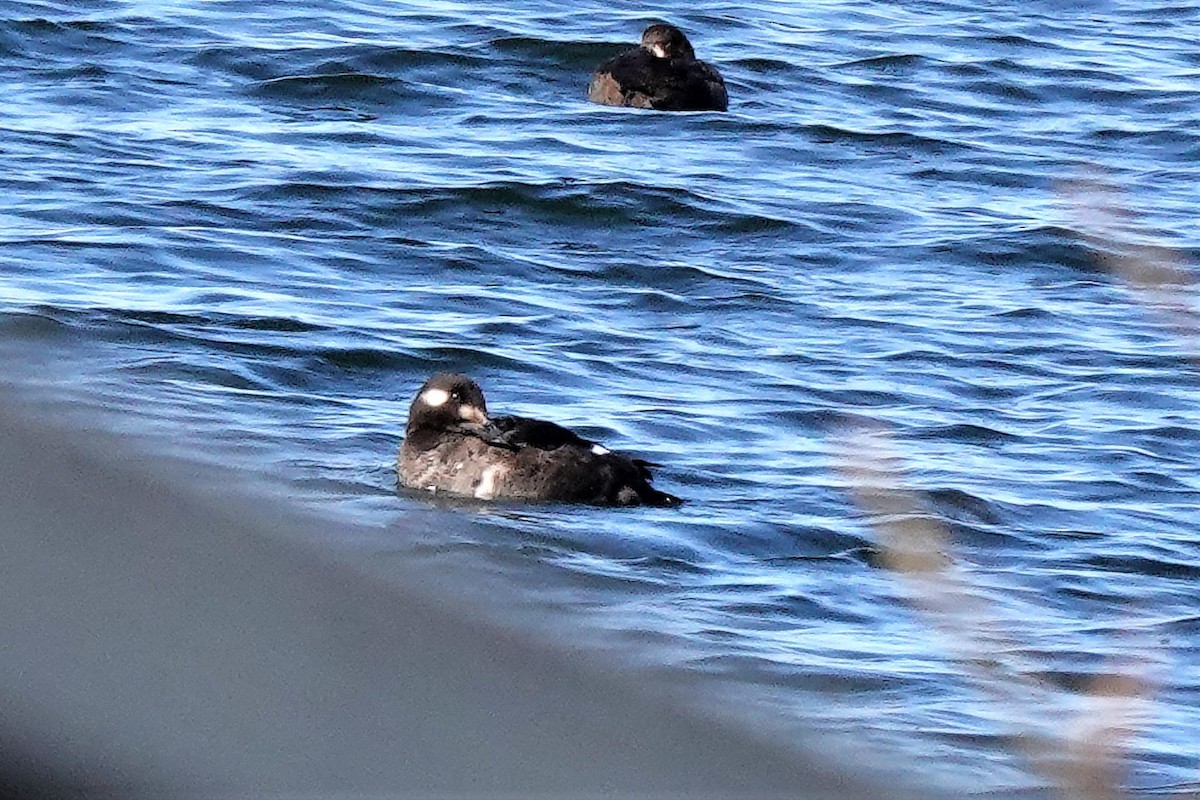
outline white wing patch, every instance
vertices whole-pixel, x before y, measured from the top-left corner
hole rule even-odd
[[[424,403],[429,406],[435,408],[443,405],[450,399],[450,394],[443,389],[431,388],[422,393],[421,397]]]
[[[484,470],[479,483],[474,493],[474,498],[485,500],[490,500],[495,497],[497,478],[501,469],[501,465],[492,465]]]
[[[599,444],[594,444],[591,449],[591,452],[596,455],[600,456],[609,454],[611,451]]]

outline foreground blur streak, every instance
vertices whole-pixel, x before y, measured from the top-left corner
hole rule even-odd
[[[119,796],[270,794],[489,797],[765,797],[810,798],[903,797],[894,785],[881,792],[798,751],[773,745],[679,709],[649,692],[635,676],[613,674],[479,620],[467,605],[437,598],[433,589],[383,584],[320,551],[300,545],[286,511],[214,490],[214,477],[129,449],[114,438],[47,423],[0,390],[0,543],[0,637],[0,792],[57,796],[76,791]]]
[[[964,669],[975,676],[977,685],[1005,712],[1014,731],[1012,746],[1022,752],[1035,771],[1045,776],[1064,800],[1119,800],[1124,796],[1121,787],[1129,741],[1147,724],[1151,686],[1146,677],[1146,655],[1107,665],[1109,670],[1094,677],[1082,693],[1083,709],[1072,717],[1062,712],[1067,693],[1050,683],[1028,674],[1013,663],[1013,655],[1021,650],[1021,642],[1005,631],[1005,622],[989,612],[988,603],[950,557],[950,533],[927,508],[920,494],[905,488],[900,461],[884,428],[863,428],[848,434],[841,463],[856,502],[866,512],[877,534],[887,565],[906,581],[917,604],[933,624],[944,631]]]

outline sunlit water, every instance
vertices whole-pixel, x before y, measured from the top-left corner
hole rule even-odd
[[[268,476],[283,494],[352,524],[334,547],[467,564],[626,662],[692,678],[730,715],[770,717],[779,737],[815,727],[911,757],[980,791],[1035,785],[1011,743],[1034,718],[1065,732],[1087,682],[1140,655],[1157,685],[1151,723],[1132,743],[1129,786],[1171,792],[1195,785],[1200,725],[1199,378],[1186,338],[1109,273],[1080,227],[1069,182],[1096,174],[1117,187],[1147,236],[1191,262],[1200,244],[1195,218],[1200,180],[1200,4],[872,2],[666,4],[525,2],[497,12],[466,3],[26,2],[8,2],[0,29],[3,64],[0,333],[64,379],[60,396],[105,410],[104,424],[239,473]],[[453,367],[479,379],[493,410],[546,417],[660,464],[658,486],[689,500],[680,510],[446,506],[396,492],[393,462],[412,392],[430,372]],[[1000,661],[1046,689],[1033,709],[1000,701],[961,665],[954,631],[914,610],[907,587],[882,566],[878,542],[838,465],[847,427],[886,425],[910,485],[950,534],[954,557],[1010,642]],[[679,23],[730,85],[729,114],[663,114],[596,107],[583,101],[590,68],[627,45],[656,17]]]

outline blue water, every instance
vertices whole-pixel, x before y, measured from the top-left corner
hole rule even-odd
[[[1046,783],[1019,755],[1013,738],[1038,725],[1065,736],[1089,679],[1145,662],[1155,693],[1145,726],[1129,745],[1127,787],[1160,795],[1195,790],[1200,724],[1200,422],[1200,374],[1187,327],[1111,272],[1105,242],[1085,235],[1089,195],[1067,187],[1082,178],[1107,183],[1144,240],[1168,248],[1187,272],[1200,249],[1195,213],[1200,182],[1200,3],[718,2],[561,4],[532,0],[497,11],[466,3],[263,2],[7,1],[1,22],[0,336],[46,367],[39,377],[79,407],[103,409],[104,425],[231,471],[231,483],[265,477],[278,493],[347,523],[344,542],[388,561],[422,558],[464,565],[624,663],[694,681],[711,706],[786,739],[805,730],[849,738],[978,790],[1010,791]],[[440,505],[396,491],[393,461],[412,394],[430,372],[453,368],[480,380],[493,411],[546,417],[660,464],[657,485],[689,501],[678,511]],[[916,499],[942,528],[967,586],[1004,634],[1000,671],[1039,684],[1004,700],[964,663],[962,627],[919,611],[911,587],[883,566],[880,541],[843,468],[846,431],[861,423],[886,426]],[[729,114],[661,114],[586,104],[587,75],[658,17],[678,23],[729,84]],[[1181,282],[1170,297],[1193,305],[1197,292]]]

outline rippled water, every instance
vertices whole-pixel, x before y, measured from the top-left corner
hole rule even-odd
[[[1132,744],[1129,786],[1166,793],[1195,788],[1200,713],[1200,478],[1197,364],[1186,338],[1103,267],[1101,245],[1080,235],[1080,211],[1065,184],[1091,174],[1119,186],[1146,239],[1174,248],[1183,264],[1196,259],[1200,4],[1086,3],[772,3],[703,1],[648,9],[635,3],[527,4],[500,11],[454,2],[419,4],[325,0],[298,8],[246,2],[8,2],[0,26],[3,65],[0,332],[63,379],[60,395],[107,411],[105,423],[245,474],[269,475],[284,492],[355,524],[337,545],[376,548],[380,557],[464,560],[630,662],[697,677],[729,713],[770,715],[782,738],[811,725],[924,759],[980,790],[1031,785],[1011,742],[1032,715],[1063,731],[1088,679],[1139,653],[1152,661],[1157,692],[1150,725]],[[483,383],[492,410],[548,417],[659,463],[658,485],[690,501],[679,511],[437,505],[395,492],[394,456],[410,396],[429,372],[466,370]],[[955,558],[1008,636],[1007,669],[1043,682],[1032,709],[997,700],[955,659],[954,635],[912,609],[908,588],[880,565],[879,543],[837,463],[846,425],[857,421],[890,426],[909,484],[950,531]],[[590,68],[631,43],[654,17],[677,22],[730,85],[729,114],[664,114],[597,107],[583,101]],[[1180,284],[1172,296],[1189,305],[1196,292]]]

